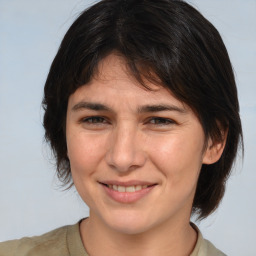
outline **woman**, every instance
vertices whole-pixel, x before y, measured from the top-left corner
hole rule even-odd
[[[66,185],[75,186],[81,197],[90,209],[90,217],[79,221],[76,225],[63,227],[41,236],[2,243],[0,247],[0,255],[160,255],[225,255],[208,241],[203,239],[199,229],[189,221],[192,214],[197,215],[199,219],[206,218],[217,208],[224,194],[225,183],[230,173],[242,135],[236,86],[232,69],[226,49],[218,32],[201,14],[185,2],[176,0],[122,0],[103,0],[83,12],[69,29],[52,64],[45,86],[43,105],[45,112],[44,120],[45,136],[51,146],[56,157],[58,176]]]

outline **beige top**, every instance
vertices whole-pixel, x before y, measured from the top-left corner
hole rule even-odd
[[[86,251],[84,247],[80,236],[79,227],[79,223],[75,224],[76,225],[65,226],[52,231],[43,235],[29,238],[26,237],[18,240],[7,241],[0,244],[0,256],[89,256]],[[197,229],[198,233],[198,239],[194,250],[190,256],[226,256],[222,252],[217,249],[208,241],[203,238],[201,232],[193,224],[193,227]]]

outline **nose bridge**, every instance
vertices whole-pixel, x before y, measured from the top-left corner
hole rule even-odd
[[[125,121],[118,125],[117,125],[112,134],[111,138],[110,147],[107,153],[107,158],[108,164],[115,168],[118,171],[123,172],[128,171],[132,169],[140,167],[144,164],[145,160],[145,156],[141,146],[140,145],[141,139],[140,141],[139,131],[137,127],[128,121]]]

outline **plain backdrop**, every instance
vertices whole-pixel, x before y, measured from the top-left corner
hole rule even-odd
[[[41,99],[43,94],[43,87],[51,62],[55,55],[62,38],[67,29],[82,10],[92,4],[94,1],[78,0],[46,0],[42,1],[26,0],[0,0],[0,241],[34,235],[38,235],[60,226],[77,222],[79,219],[88,215],[88,210],[74,189],[67,191],[62,191],[55,175],[54,162],[43,139]],[[255,244],[256,238],[256,174],[255,170],[256,162],[256,72],[255,68],[256,50],[256,0],[190,0],[189,2],[198,9],[214,24],[221,34],[226,45],[235,71],[241,108],[241,116],[244,130],[245,150],[244,163],[239,157],[233,173],[228,182],[225,196],[217,212],[207,219],[198,224],[206,238],[210,240],[228,255],[237,256],[256,256],[256,250]]]

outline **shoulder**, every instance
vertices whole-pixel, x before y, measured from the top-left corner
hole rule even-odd
[[[228,256],[222,252],[218,249],[209,241],[203,238],[202,234],[198,228],[195,224],[191,223],[191,225],[196,231],[198,235],[198,237],[197,242],[193,251],[192,254],[189,255],[191,256]]]
[[[40,236],[29,237],[25,237],[21,239],[17,240],[13,240],[0,243],[0,256],[26,256],[35,255],[39,256],[48,255],[54,255],[68,256],[69,254],[67,244],[67,231],[69,226],[65,226],[60,228],[59,228],[47,233]]]
[[[203,239],[199,252],[199,255],[198,256],[204,255],[215,256],[228,256],[222,252],[218,249],[209,241],[205,239]]]

